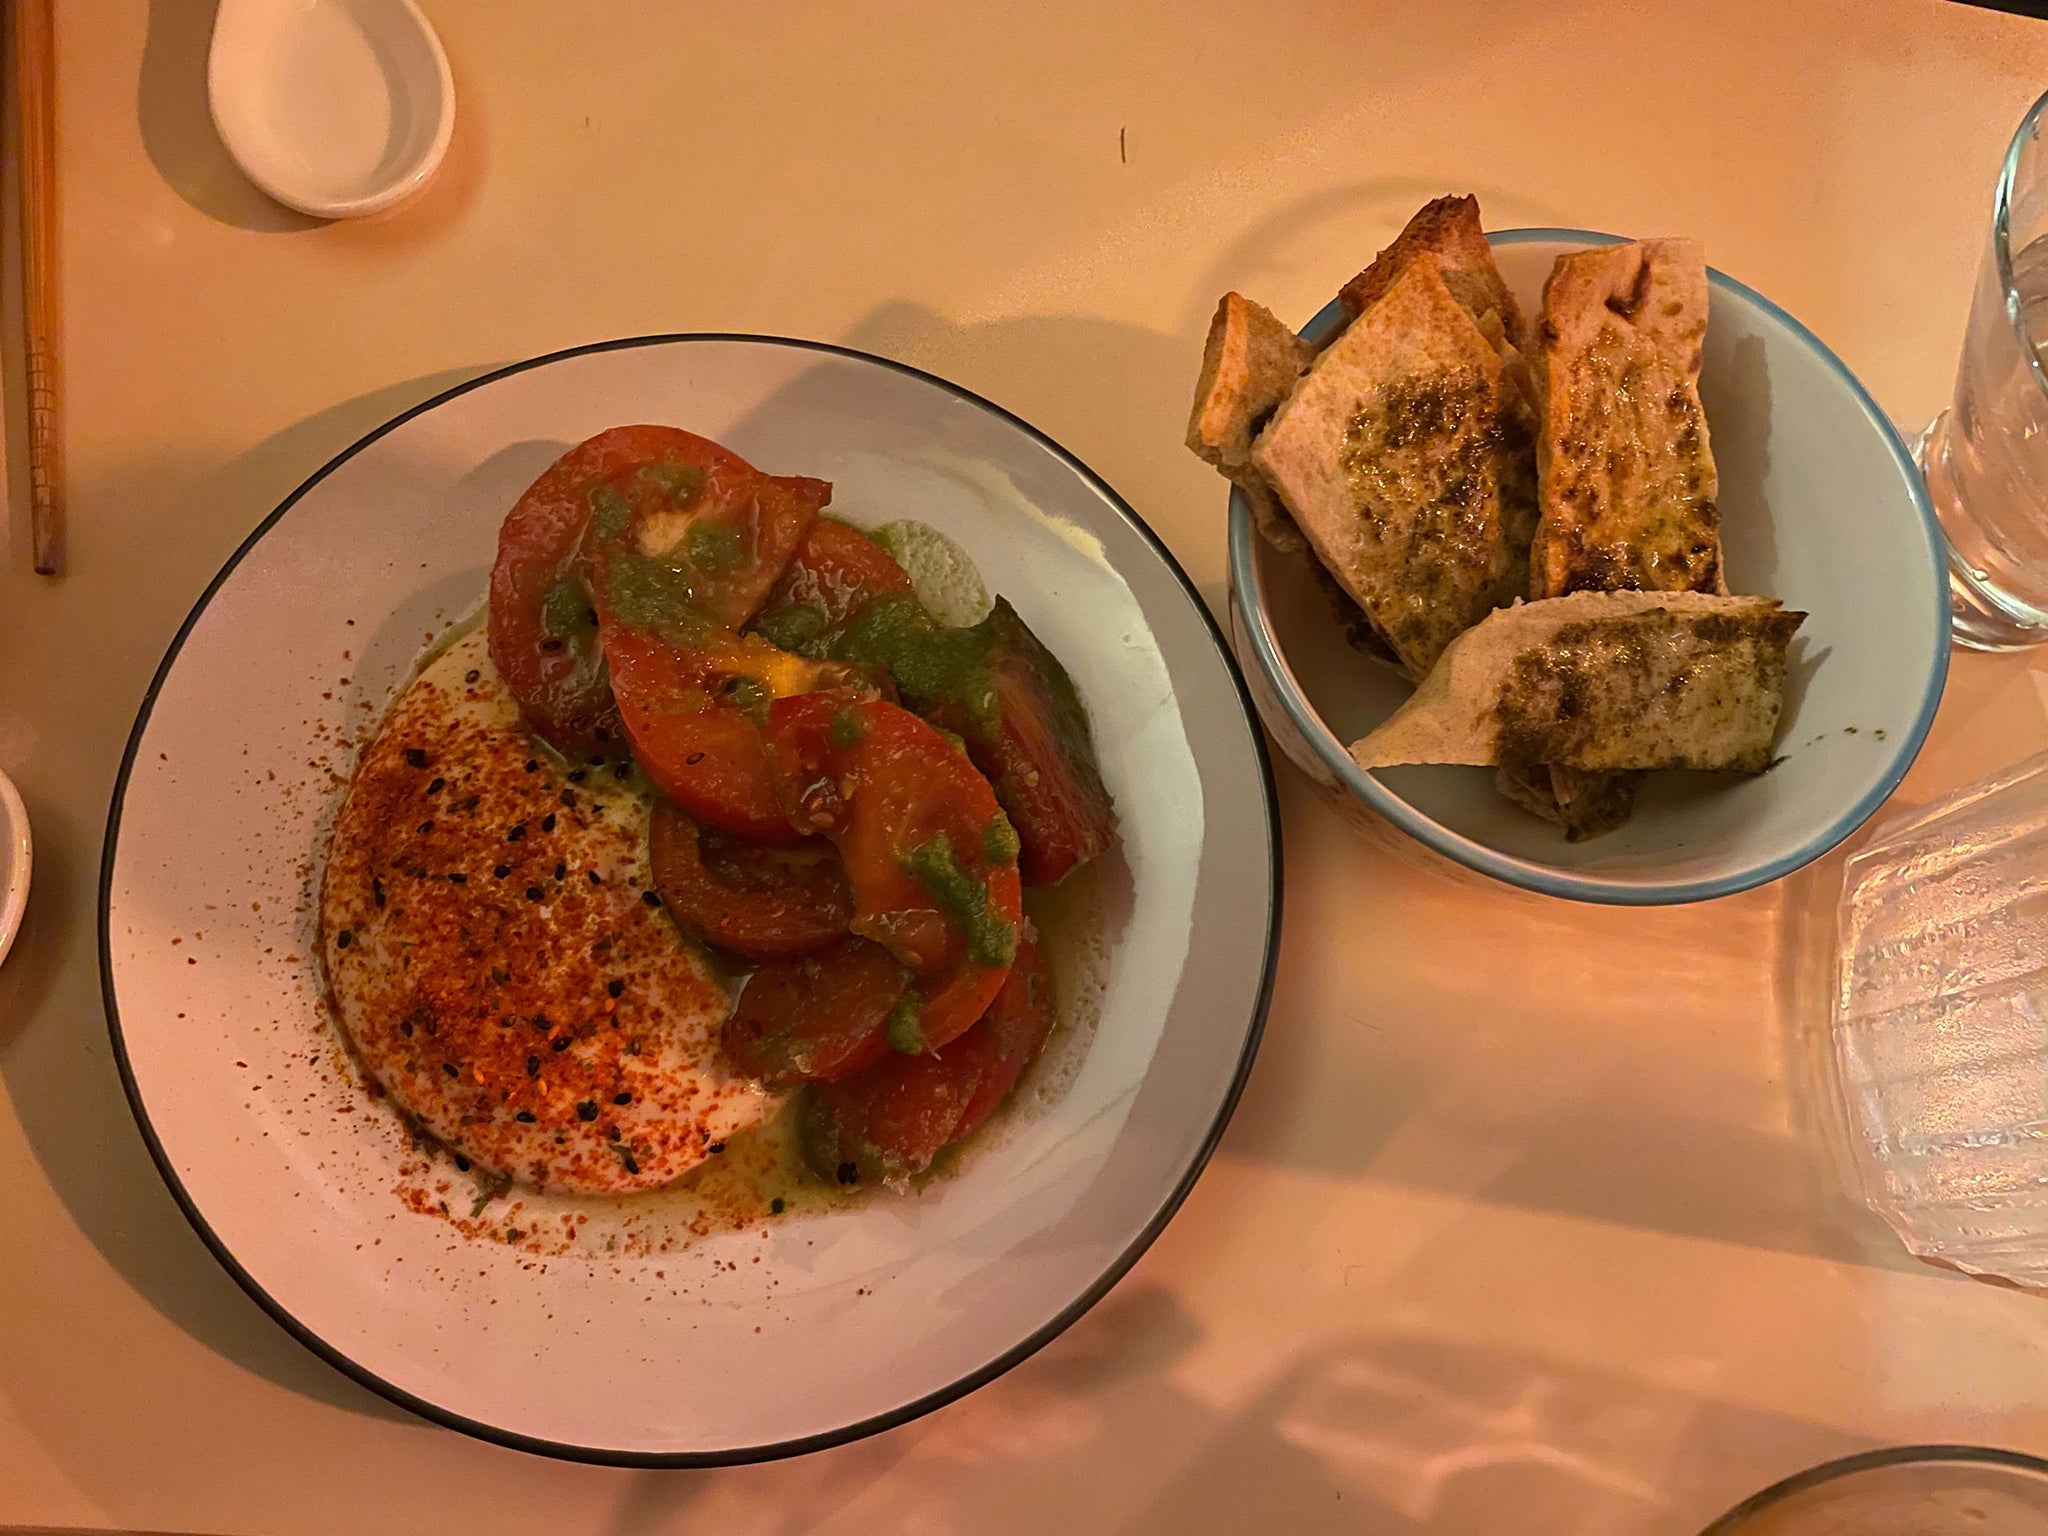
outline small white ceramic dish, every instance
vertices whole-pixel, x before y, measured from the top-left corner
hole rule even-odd
[[[1304,556],[1282,555],[1257,536],[1244,498],[1233,493],[1230,517],[1231,628],[1265,722],[1284,751],[1353,822],[1375,832],[1390,826],[1473,870],[1537,892],[1598,902],[1660,905],[1726,895],[1787,875],[1839,843],[1883,802],[1916,756],[1941,697],[1950,646],[1944,545],[1921,479],[1898,433],[1846,367],[1808,330],[1762,295],[1715,271],[1701,385],[1718,469],[1725,566],[1734,591],[1772,595],[1809,615],[1795,643],[1775,768],[1755,778],[1665,772],[1646,779],[1633,820],[1617,832],[1576,844],[1495,792],[1490,768],[1419,766],[1365,773],[1345,749],[1399,707],[1411,685],[1351,649]],[[1491,235],[1503,276],[1531,315],[1557,254],[1619,238],[1585,231],[1529,229]],[[1303,332],[1314,341],[1335,334],[1343,315],[1334,301]]]
[[[381,428],[322,470],[252,533],[188,617],[144,701],[115,790],[102,873],[102,965],[116,1055],[145,1138],[185,1212],[222,1262],[283,1325],[343,1370],[432,1419],[524,1449],[631,1465],[702,1465],[808,1451],[903,1421],[995,1376],[1057,1333],[1105,1292],[1165,1225],[1219,1137],[1252,1058],[1270,986],[1278,919],[1278,833],[1261,737],[1227,647],[1189,581],[1133,512],[1072,456],[995,406],[916,370],[827,346],[750,337],[669,337],[608,344],[523,363],[454,390]],[[717,1234],[667,1254],[606,1247],[604,1209],[571,1250],[551,1254],[469,1237],[401,1202],[406,1136],[333,1059],[308,902],[355,735],[377,719],[428,640],[481,601],[503,513],[565,445],[613,424],[680,423],[724,441],[763,468],[831,479],[835,510],[860,523],[915,516],[955,538],[1068,667],[1090,712],[1121,824],[1122,854],[1099,867],[1117,932],[1099,974],[1100,1024],[1068,1089],[924,1191]],[[452,1174],[444,1198],[466,1209],[471,1188]]]
[[[26,809],[15,786],[4,773],[0,773],[0,962],[4,962],[18,933],[25,910],[32,875],[32,840]]]
[[[318,218],[363,217],[389,208],[422,190],[440,164],[452,134],[455,95],[449,65],[439,37],[413,0],[219,0],[209,57],[208,92],[213,121],[226,148],[253,182],[275,200]]]

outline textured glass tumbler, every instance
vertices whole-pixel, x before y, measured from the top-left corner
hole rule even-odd
[[[1963,645],[1990,650],[2019,649],[2048,641],[2048,369],[2044,369],[2043,347],[2048,341],[2048,147],[2042,140],[2048,95],[2024,117],[2006,155],[1995,189],[1991,233],[1974,294],[1952,405],[1930,425],[1915,451],[1947,537],[1955,638]]]
[[[2048,1287],[2048,754],[2042,754],[1884,829],[1847,863],[1841,902],[1833,1042],[1848,1136],[1864,1197],[1914,1254],[1970,1272]]]

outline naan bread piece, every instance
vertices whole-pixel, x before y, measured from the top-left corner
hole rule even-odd
[[[1273,486],[1325,566],[1370,618],[1409,675],[1421,679],[1455,636],[1527,590],[1527,544],[1536,517],[1530,446],[1535,423],[1499,352],[1450,290],[1435,257],[1417,254],[1374,304],[1322,353],[1253,444],[1252,462]]]
[[[1546,288],[1537,373],[1543,418],[1538,444],[1541,515],[1532,552],[1531,596],[1552,597],[1583,590],[1724,591],[1717,510],[1718,481],[1697,386],[1709,305],[1702,246],[1692,240],[1650,240],[1572,253],[1558,258]]]
[[[1339,292],[1340,302],[1354,318],[1366,312],[1393,284],[1419,254],[1433,256],[1452,294],[1479,321],[1490,311],[1497,316],[1506,339],[1516,352],[1526,354],[1530,348],[1527,326],[1516,301],[1500,275],[1482,228],[1478,200],[1470,194],[1437,198],[1416,213],[1393,242]]]
[[[1784,610],[1772,599],[1707,594],[1585,593],[1522,604],[1493,614],[1453,643],[1407,704],[1350,750],[1360,766],[1369,769],[1411,763],[1452,763],[1518,766],[1544,764],[1599,771],[1675,768],[1761,771],[1768,766],[1782,704],[1787,646],[1806,615]]]
[[[1186,439],[1188,447],[1244,490],[1260,533],[1278,548],[1297,552],[1305,543],[1252,463],[1251,442],[1308,367],[1315,350],[1264,307],[1232,291],[1223,296],[1211,324]]]

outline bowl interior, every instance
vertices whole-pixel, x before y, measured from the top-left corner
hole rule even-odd
[[[1795,321],[1753,291],[1714,272],[1701,386],[1720,478],[1724,559],[1733,591],[1771,595],[1809,615],[1795,642],[1776,767],[1760,777],[1660,772],[1645,781],[1634,818],[1618,832],[1576,845],[1494,792],[1491,769],[1418,766],[1362,773],[1342,749],[1384,719],[1410,694],[1410,684],[1350,648],[1304,557],[1282,555],[1254,536],[1242,505],[1232,513],[1233,560],[1244,624],[1263,672],[1277,737],[1312,775],[1358,796],[1414,836],[1468,865],[1532,889],[1599,900],[1652,903],[1724,894],[1780,876],[1822,853],[1867,817],[1902,776],[1926,731],[1945,676],[1949,620],[1938,536],[1919,479],[1894,430],[1839,362]],[[1529,230],[1493,236],[1502,274],[1530,314],[1540,311],[1541,289],[1557,254],[1613,237]],[[1308,334],[1335,329],[1341,319],[1334,305],[1317,317]]]
[[[1105,1290],[1171,1213],[1220,1130],[1255,1041],[1271,962],[1277,852],[1261,749],[1228,657],[1193,592],[1142,526],[1079,464],[996,409],[925,376],[850,353],[746,338],[675,338],[566,355],[484,380],[400,421],[327,469],[255,535],[188,622],[138,723],[108,839],[104,962],[117,1045],[144,1130],[201,1233],[260,1300],[343,1368],[444,1422],[532,1448],[598,1459],[675,1464],[752,1458],[842,1439],[930,1407],[1029,1351]],[[408,1149],[392,1117],[333,1064],[306,901],[356,734],[372,724],[430,636],[478,603],[503,510],[566,444],[608,425],[673,421],[722,439],[763,467],[831,478],[837,509],[859,522],[918,516],[952,534],[1066,663],[1091,711],[1123,831],[1122,855],[1085,874],[1109,934],[1095,955],[1048,945],[1073,1013],[1100,1021],[1065,1093],[1019,1117],[957,1176],[922,1191],[648,1253],[629,1219],[598,1210],[580,1239],[538,1258],[527,1246],[465,1239],[393,1194]]]

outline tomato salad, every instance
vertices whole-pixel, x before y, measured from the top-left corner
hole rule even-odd
[[[1004,600],[974,626],[946,626],[926,608],[899,561],[864,531],[828,515],[828,482],[764,474],[721,445],[676,428],[638,425],[604,431],[566,453],[523,494],[504,522],[490,586],[491,657],[532,731],[572,760],[630,754],[661,795],[651,820],[650,855],[657,894],[683,936],[728,955],[745,974],[720,1039],[724,1054],[767,1087],[796,1091],[806,1161],[834,1184],[854,1186],[914,1176],[986,1121],[1045,1043],[1056,1017],[1040,941],[1023,910],[1023,888],[1057,883],[1114,844],[1116,818],[1097,763],[1087,716],[1065,669]]]

